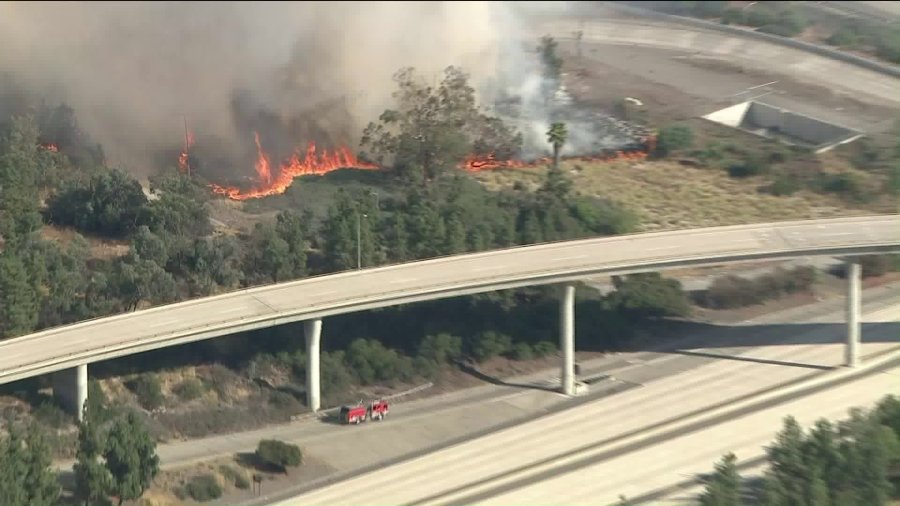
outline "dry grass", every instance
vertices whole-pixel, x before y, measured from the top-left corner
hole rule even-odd
[[[100,259],[108,259],[123,256],[129,252],[130,246],[128,240],[118,240],[87,236],[84,236],[90,247],[90,253],[91,258]],[[72,228],[53,226],[55,225],[46,225],[41,228],[40,233],[43,239],[57,242],[62,245],[67,245],[75,236],[77,232]]]
[[[761,178],[731,179],[721,170],[693,168],[667,161],[645,161],[584,164],[582,171],[574,170],[574,164],[563,164],[570,174],[577,192],[584,195],[606,198],[623,204],[639,214],[642,231],[664,230],[784,220],[867,214],[865,210],[847,209],[840,201],[832,197],[801,191],[790,197],[778,197],[758,192],[758,187],[766,182]],[[477,173],[476,178],[491,188],[510,187],[518,181],[532,188],[542,180],[545,168]]]

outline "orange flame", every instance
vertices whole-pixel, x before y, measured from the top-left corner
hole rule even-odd
[[[534,168],[552,163],[552,158],[545,157],[527,162],[516,160],[498,160],[492,152],[486,155],[470,155],[460,163],[458,167],[469,172],[479,172],[489,170],[497,170],[519,168]],[[563,159],[568,161],[595,162],[636,161],[644,160],[655,144],[653,136],[643,140],[641,150],[617,151],[601,155],[591,156],[564,157]]]
[[[49,151],[54,152],[58,152],[58,146],[54,143],[43,143],[45,144],[40,144],[41,147]]]
[[[280,164],[277,174],[273,177],[269,155],[262,148],[258,133],[254,133],[257,152],[257,159],[255,165],[259,183],[256,188],[246,190],[233,186],[210,185],[213,192],[227,197],[233,200],[241,201],[275,195],[282,194],[291,186],[294,178],[309,175],[323,175],[342,168],[350,168],[372,170],[382,168],[377,165],[359,161],[347,147],[340,147],[332,151],[323,150],[318,154],[315,142],[309,142],[304,157],[298,150]],[[494,154],[486,155],[471,155],[459,164],[459,168],[471,172],[499,169],[532,168],[552,163],[552,158],[546,157],[526,162],[518,160],[498,160]],[[594,156],[566,157],[564,160],[590,162],[639,161],[645,159],[655,144],[655,138],[651,136],[642,140],[642,148],[638,150],[620,151]]]
[[[340,147],[330,152],[324,149],[318,154],[315,143],[309,142],[304,157],[298,150],[289,158],[281,163],[277,175],[273,177],[271,170],[270,156],[262,149],[258,134],[254,134],[257,148],[257,160],[255,166],[259,182],[259,187],[245,191],[233,186],[227,186],[211,185],[213,192],[227,197],[231,199],[240,201],[284,193],[292,183],[294,178],[307,175],[322,175],[343,168],[370,169],[379,169],[379,166],[358,160],[348,148]]]
[[[189,164],[189,149],[193,146],[194,142],[194,137],[192,133],[188,132],[186,136],[184,148],[179,155],[178,162],[179,170],[184,173],[189,172],[190,167]]]
[[[263,150],[261,146],[258,133],[254,132],[254,138],[257,150],[257,160],[255,166],[257,174],[261,183],[265,185],[271,185],[271,178],[270,161],[268,155]]]

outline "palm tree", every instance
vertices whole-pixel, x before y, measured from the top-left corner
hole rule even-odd
[[[559,122],[553,122],[547,133],[548,142],[553,146],[553,162],[555,170],[559,168],[560,152],[566,141],[568,134],[565,123]]]

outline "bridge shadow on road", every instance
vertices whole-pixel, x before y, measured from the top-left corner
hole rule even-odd
[[[747,361],[816,369],[828,369],[830,365],[788,360],[775,360],[744,355],[748,348],[807,345],[813,346],[830,345],[842,346],[846,341],[847,326],[841,323],[815,323],[744,325],[729,325],[684,321],[664,321],[643,329],[643,333],[648,336],[640,341],[625,342],[616,349],[622,352],[642,352],[649,351],[719,359]],[[866,344],[900,345],[900,322],[879,322],[861,324],[861,351],[863,358],[871,353],[866,350]],[[597,336],[592,336],[591,329],[576,330],[576,350],[602,351],[603,347]]]

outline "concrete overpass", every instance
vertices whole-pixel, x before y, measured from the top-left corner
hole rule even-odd
[[[54,372],[54,393],[79,413],[87,395],[87,364],[98,361],[245,331],[304,320],[308,359],[307,376],[308,406],[314,411],[320,408],[319,383],[319,352],[323,317],[389,306],[534,285],[561,284],[560,313],[560,346],[562,354],[561,392],[574,394],[574,282],[591,275],[640,273],[697,266],[814,256],[840,256],[849,261],[846,365],[857,365],[859,351],[860,267],[857,256],[900,252],[900,214],[731,226],[639,234],[552,243],[441,258],[323,276],[255,288],[76,323],[0,342],[0,384]]]

